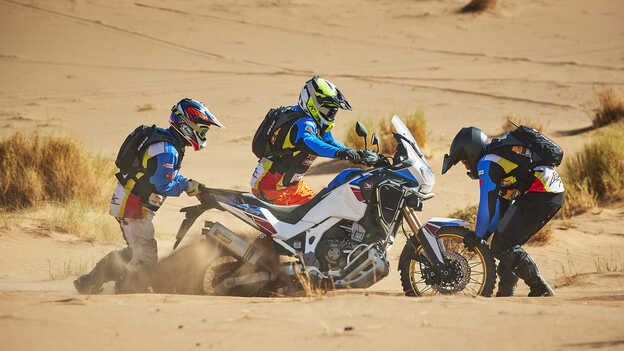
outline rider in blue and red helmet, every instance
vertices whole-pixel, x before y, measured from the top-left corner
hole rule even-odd
[[[196,152],[206,146],[208,129],[212,126],[223,127],[216,117],[200,102],[189,98],[184,98],[171,108],[170,125],[168,129],[153,127],[139,127],[129,138],[133,136],[138,130],[145,131],[141,136],[147,138],[139,150],[132,155],[138,159],[139,167],[120,170],[116,175],[118,182],[110,204],[110,214],[116,218],[120,224],[127,247],[110,253],[98,262],[93,270],[75,280],[74,285],[79,292],[85,294],[98,293],[106,281],[116,281],[118,290],[123,292],[133,290],[132,284],[138,287],[132,274],[153,265],[157,262],[157,246],[154,236],[153,216],[168,196],[178,196],[184,191],[190,196],[196,196],[204,185],[200,183],[182,176],[179,172],[186,147],[191,146]]]

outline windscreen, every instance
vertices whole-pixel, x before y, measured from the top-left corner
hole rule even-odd
[[[435,178],[428,164],[415,139],[409,130],[397,115],[394,115],[392,119],[392,123],[397,133],[404,137],[407,141],[402,139],[401,142],[407,151],[407,155],[408,159],[404,162],[410,166],[406,168],[415,179],[418,180],[419,186],[419,191],[425,194],[431,192],[432,189],[435,183]]]

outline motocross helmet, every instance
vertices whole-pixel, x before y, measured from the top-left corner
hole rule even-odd
[[[184,98],[171,108],[170,122],[171,126],[186,140],[187,144],[193,146],[194,150],[197,151],[206,146],[206,134],[212,124],[220,128],[225,128],[218,120],[201,102],[188,98]]]
[[[482,156],[488,144],[488,137],[481,129],[474,127],[463,127],[458,133],[453,140],[450,149],[449,154],[445,154],[442,167],[442,174],[444,174],[454,165],[460,161],[466,161],[469,172],[466,174],[473,179],[478,179],[477,164],[479,160]]]
[[[308,80],[302,89],[299,98],[299,105],[304,112],[315,119],[323,133],[329,132],[334,125],[334,119],[338,109],[351,110],[351,106],[343,95],[332,83],[315,75],[312,79]]]

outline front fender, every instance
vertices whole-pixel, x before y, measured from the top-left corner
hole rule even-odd
[[[410,258],[411,256],[408,251],[410,249],[415,251],[417,247],[422,245],[426,256],[434,266],[442,262],[440,259],[443,255],[444,249],[439,242],[435,246],[433,238],[437,239],[437,232],[444,227],[465,227],[471,224],[460,219],[439,217],[435,217],[427,221],[419,231],[419,232],[409,237],[399,259],[399,267],[403,262],[403,261]],[[426,240],[428,242],[421,242]]]

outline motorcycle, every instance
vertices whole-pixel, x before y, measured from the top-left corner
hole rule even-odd
[[[229,212],[261,232],[260,236],[251,244],[218,222],[206,221],[202,233],[208,244],[219,247],[219,255],[205,267],[200,284],[204,294],[255,296],[306,290],[313,286],[330,289],[367,288],[388,275],[390,271],[388,256],[400,227],[406,239],[398,264],[403,291],[408,296],[439,294],[458,294],[490,296],[494,288],[496,272],[494,261],[486,243],[479,243],[471,251],[464,246],[463,237],[469,233],[468,223],[459,219],[435,217],[422,224],[416,213],[422,210],[424,202],[434,197],[433,189],[435,178],[415,139],[400,118],[395,115],[392,120],[398,145],[393,157],[381,155],[378,136],[373,134],[371,144],[377,146],[377,152],[368,149],[366,142],[368,134],[362,123],[356,123],[356,133],[365,140],[363,163],[372,168],[353,168],[342,171],[316,196],[304,204],[296,206],[277,206],[264,202],[250,193],[231,190],[204,188],[199,196],[201,204],[182,209],[186,216],[178,232],[174,250],[196,219],[206,210],[214,208]],[[405,221],[410,231],[404,229]]]

